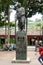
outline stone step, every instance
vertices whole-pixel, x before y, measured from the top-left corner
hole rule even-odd
[[[16,60],[16,58],[14,57],[11,62],[14,63],[30,63],[31,60],[28,56],[26,60]]]
[[[35,51],[35,46],[27,46],[27,51]]]

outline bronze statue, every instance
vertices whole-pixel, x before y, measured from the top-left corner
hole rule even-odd
[[[25,24],[26,20],[25,15],[25,11],[24,7],[21,7],[21,3],[18,3],[18,1],[15,5],[16,13],[16,20],[18,20],[18,26],[20,30],[26,29],[25,28]]]

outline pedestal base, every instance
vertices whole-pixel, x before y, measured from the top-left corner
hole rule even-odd
[[[22,30],[23,31],[17,31],[16,36],[16,58],[17,62],[19,60],[26,60],[27,58],[27,38],[26,31]]]
[[[30,58],[27,58],[27,60],[16,60],[15,57],[12,61],[12,63],[30,63],[31,59],[30,61]]]

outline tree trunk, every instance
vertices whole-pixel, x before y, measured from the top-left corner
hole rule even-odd
[[[10,11],[8,9],[8,44],[10,40]]]

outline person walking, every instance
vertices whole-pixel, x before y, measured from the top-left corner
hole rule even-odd
[[[42,65],[43,65],[43,49],[42,44],[39,43],[39,52],[40,56],[39,56],[38,60],[41,64]]]
[[[35,40],[35,52],[37,52],[38,44],[39,44],[38,40]]]

